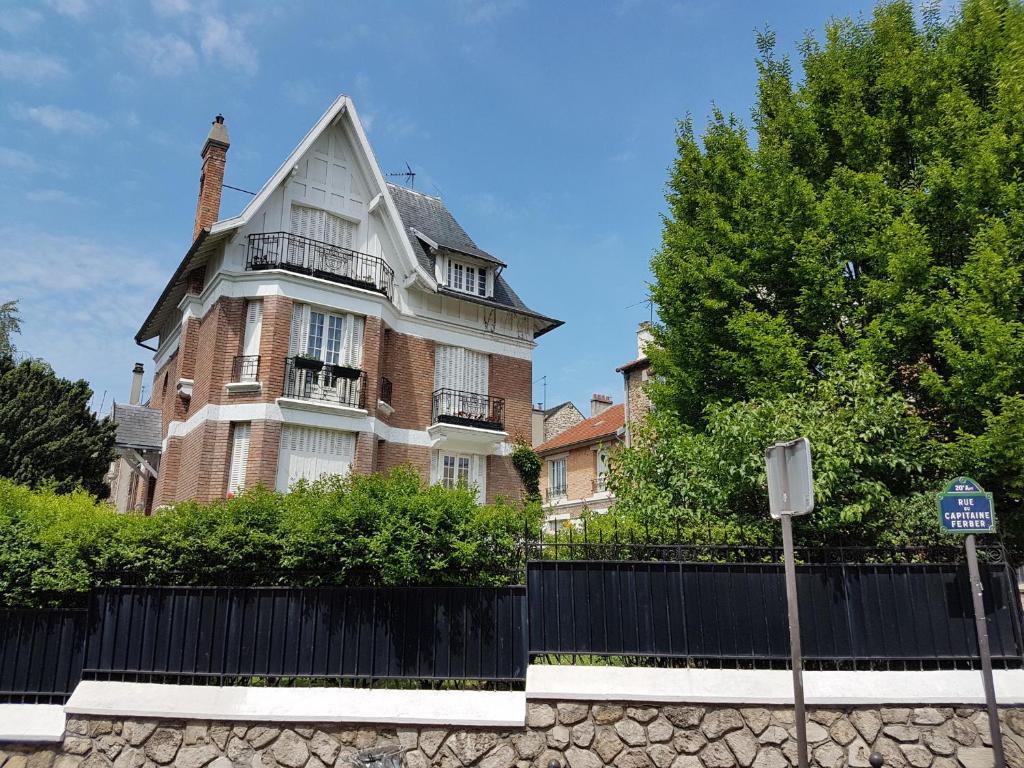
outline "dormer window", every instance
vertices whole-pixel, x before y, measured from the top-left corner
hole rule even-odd
[[[487,268],[456,261],[448,259],[447,286],[454,290],[483,297],[487,297]]]

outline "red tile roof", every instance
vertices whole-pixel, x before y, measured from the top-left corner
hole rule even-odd
[[[585,420],[537,447],[536,451],[541,454],[572,445],[594,441],[604,438],[614,437],[618,430],[624,426],[624,404],[618,404],[610,407],[597,416]]]

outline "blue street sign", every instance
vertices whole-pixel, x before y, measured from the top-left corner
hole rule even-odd
[[[992,494],[986,492],[972,479],[965,477],[957,477],[948,483],[943,492],[938,495],[938,506],[940,526],[943,532],[970,534],[995,532],[995,523],[994,503]]]

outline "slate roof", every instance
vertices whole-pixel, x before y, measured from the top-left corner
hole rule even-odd
[[[574,404],[571,400],[569,400],[553,406],[543,411],[545,418],[549,417],[556,413],[563,408],[569,406],[578,411]]]
[[[114,403],[111,416],[116,425],[116,445],[120,448],[131,448],[144,451],[160,451],[162,443],[162,429],[161,414],[159,410],[139,405],[125,405]]]
[[[568,447],[573,445],[591,442],[603,438],[614,437],[618,431],[624,426],[624,405],[620,403],[610,407],[597,416],[585,420],[565,431],[548,441],[538,446],[535,450],[540,454],[549,453],[557,449]]]
[[[430,251],[430,247],[417,233],[421,233],[444,249],[471,256],[504,268],[505,263],[478,247],[452,215],[440,199],[414,191],[396,184],[388,183],[388,189],[401,218],[419,263],[430,275],[434,275],[435,257]],[[561,325],[561,321],[554,320],[530,309],[516,293],[501,274],[496,274],[493,296],[486,298],[449,289],[444,286],[438,286],[438,292],[464,300],[484,305],[510,309],[545,320],[550,320],[552,324],[546,331]]]

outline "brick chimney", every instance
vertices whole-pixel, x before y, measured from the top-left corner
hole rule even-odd
[[[132,374],[132,379],[129,400],[129,404],[134,405],[138,405],[140,401],[144,371],[143,363],[135,363]]]
[[[612,406],[612,398],[607,395],[594,393],[596,394],[592,394],[591,403],[591,418],[599,415]]]
[[[218,220],[227,151],[229,147],[229,139],[223,115],[218,114],[214,120],[201,153],[202,165],[194,229],[193,240],[197,237],[202,229],[208,229]]]

